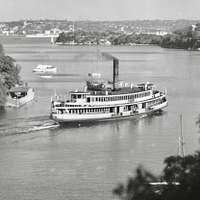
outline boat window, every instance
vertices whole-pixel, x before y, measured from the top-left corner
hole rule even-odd
[[[76,99],[76,95],[72,94],[71,97],[72,99]]]
[[[88,96],[87,100],[88,104],[90,102],[90,98]]]

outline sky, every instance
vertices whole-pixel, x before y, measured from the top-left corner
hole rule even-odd
[[[25,19],[57,19],[80,20],[111,20],[125,20],[148,19],[200,19],[200,0],[0,0],[0,21],[7,21]]]

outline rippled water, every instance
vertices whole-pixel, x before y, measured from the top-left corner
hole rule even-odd
[[[159,173],[163,166],[163,160],[166,156],[177,153],[178,136],[180,132],[179,121],[179,115],[183,114],[183,129],[186,145],[186,152],[190,153],[199,149],[198,134],[198,127],[194,124],[200,111],[200,52],[195,52],[176,50],[168,50],[157,47],[100,47],[101,51],[108,52],[120,59],[120,78],[127,81],[132,81],[136,83],[146,81],[154,82],[160,88],[167,89],[169,105],[163,114],[135,120],[131,119],[119,121],[72,126],[58,127],[54,129],[34,131],[34,127],[41,127],[46,123],[51,122],[49,118],[50,106],[50,97],[55,93],[65,96],[69,90],[83,87],[85,78],[89,72],[100,72],[106,79],[111,78],[112,70],[112,62],[99,56],[97,47],[77,47],[53,46],[45,42],[24,39],[12,40],[2,39],[7,54],[15,58],[22,67],[21,77],[36,89],[36,96],[34,101],[18,109],[11,109],[0,111],[0,199],[42,199],[50,199],[55,200],[66,199],[89,200],[112,199],[112,190],[119,182],[124,181],[134,170],[139,163],[155,173]],[[39,64],[49,64],[56,65],[58,69],[58,74],[50,79],[43,79],[32,73],[32,69]]]

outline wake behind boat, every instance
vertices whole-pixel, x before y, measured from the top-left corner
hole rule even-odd
[[[97,121],[112,120],[125,118],[132,117],[136,117],[139,115],[150,114],[161,110],[166,107],[168,103],[167,101],[165,92],[159,91],[155,89],[153,84],[149,83],[142,83],[135,85],[119,81],[119,60],[115,58],[113,60],[113,81],[109,82],[103,81],[98,74],[89,74],[89,78],[86,82],[86,87],[82,90],[78,91],[78,90],[70,92],[70,99],[60,99],[57,97],[51,101],[51,117],[56,121],[61,123],[68,122],[76,122]]]
[[[50,129],[58,128],[59,126],[59,124],[53,121],[54,122],[48,122],[41,125],[37,125],[29,129],[29,131],[36,131]]]

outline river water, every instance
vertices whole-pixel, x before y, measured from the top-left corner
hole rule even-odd
[[[199,131],[195,122],[200,112],[200,52],[162,49],[158,47],[141,46],[125,47],[80,47],[54,46],[45,41],[26,39],[6,39],[1,39],[7,55],[14,57],[21,66],[21,78],[36,90],[36,96],[34,101],[18,109],[8,109],[0,112],[0,199],[8,200],[12,199],[29,200],[35,199],[40,200],[46,199],[51,200],[69,199],[84,200],[93,200],[112,199],[112,189],[120,182],[125,182],[128,176],[134,173],[134,169],[140,164],[154,173],[159,174],[163,167],[163,159],[167,156],[177,154],[180,131],[179,114],[183,115],[183,132],[185,140],[185,153],[192,153],[199,149]],[[99,51],[110,53],[120,59],[120,79],[136,83],[146,81],[153,82],[160,89],[167,89],[169,105],[162,114],[135,120],[134,119],[77,126],[68,126],[49,130],[33,131],[34,126],[40,126],[49,121],[50,103],[51,96],[55,94],[66,95],[69,90],[83,87],[88,72],[100,72],[105,79],[112,78],[112,62],[100,56]],[[39,64],[51,64],[57,66],[58,74],[52,78],[44,79],[32,73],[32,69]]]

